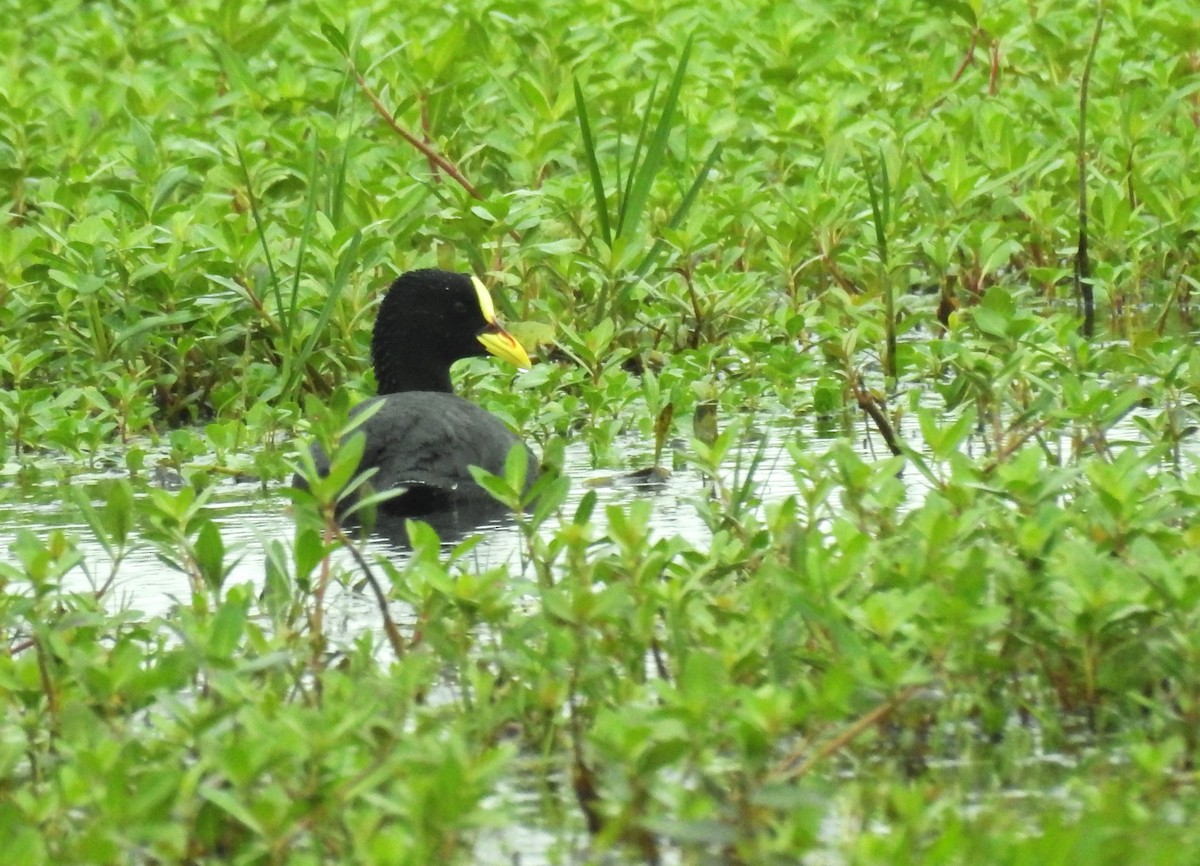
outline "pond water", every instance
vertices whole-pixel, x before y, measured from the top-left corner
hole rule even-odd
[[[617,443],[626,469],[594,469],[586,444],[576,441],[566,447],[564,471],[573,483],[563,512],[571,514],[587,490],[596,490],[600,512],[604,505],[648,497],[653,503],[652,524],[658,536],[678,535],[700,548],[707,543],[708,530],[694,506],[708,489],[700,472],[684,465],[658,484],[632,482],[624,472],[652,465],[654,449],[644,442],[628,438]],[[264,573],[264,545],[268,540],[290,538],[293,532],[290,504],[279,484],[264,493],[258,484],[224,482],[209,501],[208,508],[220,526],[227,550],[236,561],[226,584],[249,583],[260,587]],[[67,584],[70,589],[85,590],[108,577],[112,563],[58,480],[38,486],[24,487],[0,483],[0,557],[7,558],[14,537],[22,528],[40,534],[57,527],[76,540],[85,568],[75,570]],[[788,445],[795,440],[814,450],[824,450],[845,431],[830,434],[786,417],[757,428],[756,437],[731,450],[721,470],[727,484],[745,477],[748,462],[759,456],[754,472],[755,490],[762,503],[775,502],[797,492]],[[138,544],[136,538],[120,567],[112,598],[150,616],[164,614],[190,593],[185,576],[167,566],[156,556],[150,544]],[[470,554],[478,568],[519,567],[520,533],[511,521],[500,520],[478,527],[484,539]],[[880,436],[860,425],[847,441],[868,462],[890,456]],[[351,632],[377,625],[373,604],[363,596],[340,600],[348,605],[346,627]],[[83,489],[95,506],[101,505],[99,484],[114,473],[84,471],[70,477],[69,486]],[[1109,442],[1145,443],[1144,433],[1133,423],[1136,410],[1109,431]],[[918,471],[905,472],[908,508],[922,501],[929,483]],[[382,539],[368,541],[365,552],[403,559],[403,549]],[[910,414],[896,433],[909,442],[921,441],[916,421]],[[356,625],[353,611],[360,609],[367,619]],[[1065,440],[1059,445],[1064,459],[1072,444]],[[352,568],[348,553],[344,562]]]
[[[654,500],[653,522],[657,535],[680,535],[696,545],[705,544],[708,531],[692,504],[706,489],[703,477],[694,468],[677,469],[659,484],[633,482],[619,470],[594,470],[585,444],[573,443],[566,448],[564,470],[573,483],[563,511],[572,513],[587,490],[596,490],[600,506],[643,498]],[[291,537],[294,529],[288,502],[279,485],[264,493],[256,483],[224,482],[208,502],[208,510],[220,527],[230,559],[236,559],[226,585],[249,583],[259,588],[263,580],[266,542]],[[66,583],[68,589],[85,590],[106,580],[112,563],[58,481],[35,487],[0,486],[0,556],[7,556],[16,533],[25,529],[40,534],[51,529],[61,529],[75,540],[84,561]],[[150,616],[165,614],[190,592],[185,575],[163,564],[149,543],[137,543],[136,531],[131,550],[120,566],[110,598]],[[767,430],[760,466],[755,471],[756,486],[763,501],[779,500],[796,491],[786,444],[798,431],[777,425]],[[484,538],[470,554],[478,568],[519,567],[520,533],[511,520],[501,519],[482,524],[477,530]],[[82,489],[95,506],[102,505],[100,482],[114,476],[108,472],[74,474],[69,486]],[[402,547],[381,537],[367,541],[365,552],[401,560],[407,555]],[[724,467],[730,479],[745,473],[744,463],[759,446],[752,443],[731,456]],[[631,468],[651,464],[653,453],[629,441],[626,450]],[[361,597],[361,608],[367,619],[358,628],[378,625],[373,603]],[[350,617],[358,604],[348,599]],[[355,631],[353,620],[346,622],[347,629]]]

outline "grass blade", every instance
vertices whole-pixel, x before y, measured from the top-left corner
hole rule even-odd
[[[880,238],[884,260],[887,261],[886,234],[886,226],[890,224],[890,181],[887,164],[881,146],[879,152],[882,186],[882,220],[884,231]]]
[[[879,196],[869,171],[865,173],[868,190],[877,245],[877,250],[882,264],[886,267],[888,258],[887,249],[885,224],[886,220],[885,214],[887,197],[886,182],[886,166],[884,170],[884,203],[881,208]]]
[[[298,241],[297,257],[295,263],[288,309],[286,315],[281,311],[281,323],[285,345],[290,346],[290,338],[295,318],[299,294],[300,283],[308,241],[311,236],[313,223],[317,207],[318,190],[320,186],[319,177],[319,136],[313,135],[304,221]]]
[[[631,170],[629,194],[622,204],[622,212],[617,234],[633,233],[639,223],[647,202],[654,179],[658,172],[668,147],[674,112],[677,105],[694,38],[689,37],[686,43],[669,89],[653,136],[646,150],[644,161],[637,168],[636,174]]]
[[[623,184],[620,175],[620,152],[619,148],[621,136],[618,136],[618,163],[617,168],[618,174],[617,183],[618,187],[623,187],[620,198],[617,221],[617,236],[621,236],[628,212],[628,206],[633,194],[633,186],[638,175],[642,154],[650,124],[651,111],[656,97],[658,84],[657,79],[652,85],[646,104],[646,111],[641,120],[637,137],[628,168],[628,175]]]
[[[246,185],[247,196],[253,221],[266,261],[271,281],[271,287],[276,299],[276,309],[282,313],[283,305],[278,276],[266,237],[264,225],[262,220],[247,163],[239,143],[235,141],[234,146]]]
[[[596,213],[602,235],[607,246],[611,247],[612,239],[606,196],[595,149],[595,142],[591,130],[582,89],[577,79],[574,79],[574,87],[577,115],[586,159],[591,179],[596,207]]]
[[[678,228],[686,218],[687,214],[697,198],[701,188],[719,159],[723,150],[723,143],[717,143],[711,152],[678,206],[668,222],[668,227],[672,229]],[[644,277],[651,269],[666,245],[665,241],[658,238],[636,268],[635,273],[638,278]]]
[[[348,161],[350,146],[348,142],[341,146],[341,158],[337,164],[337,170],[327,188],[327,197],[325,211],[335,229],[340,228],[343,221],[346,190],[346,184]]]
[[[722,154],[724,144],[719,142],[714,147],[679,205],[669,221],[668,226],[673,229],[681,225],[697,197],[702,186]]]

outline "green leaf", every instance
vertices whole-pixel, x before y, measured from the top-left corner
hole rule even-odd
[[[254,817],[246,806],[236,798],[230,790],[211,784],[205,783],[198,786],[197,793],[200,797],[248,828],[257,835],[266,836],[266,830]]]
[[[152,216],[165,204],[177,187],[186,181],[191,180],[191,175],[187,166],[176,166],[169,168],[160,178],[156,185],[150,207],[150,212]]]
[[[183,309],[168,313],[149,316],[139,318],[137,322],[118,332],[114,338],[114,342],[121,345],[143,334],[153,332],[165,333],[170,329],[180,325],[188,324],[199,320],[203,315],[202,311],[191,309]]]
[[[513,487],[506,478],[495,475],[480,467],[471,465],[468,469],[477,484],[496,500],[515,510],[520,509],[521,488],[523,483],[518,487]],[[510,451],[510,456],[520,447],[523,451],[523,446],[517,446]],[[508,464],[506,459],[506,473],[507,475]]]
[[[423,521],[410,519],[405,521],[405,527],[407,536],[412,549],[417,552],[427,552],[435,555],[440,550],[441,542],[436,531],[427,523]]]
[[[571,486],[570,478],[563,476],[554,478],[548,473],[542,476],[530,491],[530,495],[534,502],[533,522],[537,525],[541,525],[563,506],[569,494]]]
[[[336,496],[346,488],[354,476],[361,462],[366,442],[365,434],[360,429],[342,440],[334,450],[326,476],[319,483],[320,497],[326,499]]]
[[[205,521],[198,534],[195,546],[196,563],[201,575],[209,589],[216,592],[221,589],[225,575],[224,557],[225,551],[222,537],[216,524],[211,521]]]
[[[134,499],[131,485],[127,479],[119,478],[108,482],[101,486],[105,501],[103,509],[106,528],[119,548],[125,545],[133,526],[134,510]]]
[[[588,490],[583,495],[572,519],[572,523],[579,525],[587,525],[590,521],[598,502],[598,498],[595,490]]]
[[[344,57],[349,57],[349,47],[344,33],[327,20],[321,20],[320,29],[327,42]]]
[[[292,554],[297,578],[306,577],[312,573],[329,551],[322,541],[321,535],[316,529],[297,524],[297,532],[294,540]]]
[[[247,599],[243,592],[231,592],[230,597],[221,603],[213,617],[211,631],[209,635],[208,650],[215,658],[226,659],[231,658],[238,648],[244,634],[247,615]]]
[[[504,478],[512,491],[523,492],[527,475],[529,452],[526,446],[519,442],[510,448],[505,460],[504,469]]]

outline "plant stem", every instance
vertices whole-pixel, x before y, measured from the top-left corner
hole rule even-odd
[[[1086,126],[1088,86],[1105,14],[1103,2],[1099,2],[1095,29],[1090,45],[1081,83],[1079,111],[1079,131],[1077,147],[1079,227],[1078,232],[1078,245],[1074,275],[1076,295],[1083,308],[1083,334],[1089,338],[1093,335],[1095,318],[1093,286],[1091,280],[1088,250],[1088,227],[1086,171],[1087,167],[1086,146]]]

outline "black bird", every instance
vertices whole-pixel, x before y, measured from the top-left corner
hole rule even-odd
[[[449,367],[459,359],[490,354],[523,368],[531,365],[523,347],[497,323],[491,297],[481,281],[470,275],[429,269],[407,272],[394,281],[381,303],[374,327],[371,352],[379,394],[352,409],[352,417],[377,406],[377,410],[358,427],[367,438],[359,470],[378,469],[368,483],[374,491],[398,489],[404,492],[379,506],[387,516],[417,517],[460,509],[482,517],[501,508],[473,479],[467,467],[473,464],[499,476],[509,450],[520,443],[527,451],[526,489],[538,477],[536,456],[497,417],[453,393]],[[330,462],[316,444],[311,451],[319,474],[326,475]],[[304,480],[297,475],[293,485],[305,488]]]

